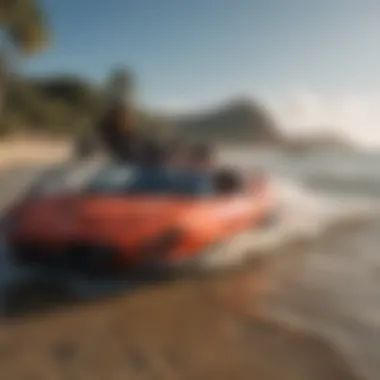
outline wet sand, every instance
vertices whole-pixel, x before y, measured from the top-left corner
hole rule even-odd
[[[9,379],[153,379],[191,379],[330,380],[359,379],[337,350],[319,337],[280,325],[272,321],[266,309],[266,299],[276,290],[276,276],[287,266],[282,263],[272,262],[255,263],[251,269],[199,279],[187,279],[156,285],[120,294],[111,299],[96,300],[89,303],[66,306],[62,309],[16,318],[4,319],[0,326],[0,378]]]

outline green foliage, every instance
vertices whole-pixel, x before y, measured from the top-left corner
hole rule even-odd
[[[44,49],[47,45],[50,34],[50,30],[43,10],[38,0],[0,0],[0,110],[3,114],[0,129],[0,133],[4,134],[12,131],[27,121],[33,126],[38,125],[43,120],[45,103],[32,88],[19,86],[19,83],[12,88],[13,76],[11,79],[10,66],[15,66],[9,64],[10,56],[16,53],[16,55],[30,55],[38,52]]]
[[[40,3],[36,0],[0,0],[0,28],[6,38],[20,53],[31,54],[38,52],[44,49],[49,41],[50,29],[47,23],[46,17]]]
[[[5,105],[0,98],[0,108],[4,104],[5,112],[2,116],[0,127],[0,133],[5,134],[19,131],[65,133],[84,133],[93,126],[100,114],[105,103],[104,95],[128,98],[133,97],[135,86],[133,73],[123,68],[116,68],[111,74],[106,89],[99,89],[86,79],[73,75],[64,75],[37,80],[28,78],[15,78],[11,75],[5,62],[9,61],[10,51],[21,56],[36,53],[44,49],[48,43],[51,32],[43,9],[39,0],[0,0],[0,48],[7,47],[5,51],[0,51],[0,97],[5,99]],[[165,135],[168,130],[166,121],[161,118],[153,117],[144,113],[141,119],[141,127],[146,129],[147,133],[157,133],[161,136]]]
[[[37,81],[20,79],[13,83],[8,90],[7,103],[7,114],[20,120],[31,130],[35,130],[48,129],[49,131],[64,132],[69,132],[77,128],[79,123],[84,124],[89,122],[96,117],[99,110],[100,98],[96,91],[92,90],[91,87],[82,81],[76,81],[72,78],[66,79],[61,77]],[[18,127],[12,124],[12,130]]]
[[[41,132],[79,135],[92,130],[106,104],[105,91],[83,78],[73,75],[60,75],[43,79],[21,78],[12,81],[8,91],[7,102],[7,119],[0,128],[3,134],[22,130],[32,132],[36,131]],[[141,111],[139,117],[139,127],[144,130],[147,134],[165,138],[171,133],[171,123],[166,119],[158,115],[153,115],[145,111]]]

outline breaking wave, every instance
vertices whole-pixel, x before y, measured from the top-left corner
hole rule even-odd
[[[282,177],[277,174],[272,176],[272,180],[278,199],[277,213],[272,223],[268,226],[247,231],[226,242],[223,246],[215,247],[210,255],[206,256],[201,262],[201,266],[209,267],[239,264],[243,261],[270,254],[290,244],[300,242],[312,242],[324,237],[326,233],[348,226],[369,222],[380,216],[380,201],[367,195],[349,196],[345,193],[318,190],[306,185],[307,180],[297,180],[294,175],[292,179]]]

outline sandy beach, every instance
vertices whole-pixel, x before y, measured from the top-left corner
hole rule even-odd
[[[264,299],[274,290],[277,269],[270,263],[261,263],[243,272],[218,276],[207,279],[189,279],[166,284],[155,285],[132,292],[125,292],[110,299],[97,300],[87,304],[67,306],[59,310],[18,318],[4,320],[0,326],[0,378],[15,379],[31,378],[42,379],[195,379],[330,380],[359,379],[336,349],[321,338],[274,323],[266,312]]]
[[[71,147],[70,141],[64,140],[58,140],[35,138],[36,139],[26,138],[14,138],[0,141],[0,169],[16,165],[36,164],[58,162],[70,157]]]

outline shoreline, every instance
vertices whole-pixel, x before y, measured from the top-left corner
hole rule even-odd
[[[0,368],[1,377],[12,379],[21,372],[39,375],[41,379],[57,378],[67,371],[81,379],[94,379],[102,374],[108,379],[119,379],[127,377],[131,379],[184,379],[248,379],[257,378],[261,380],[359,380],[347,363],[333,346],[314,334],[297,330],[273,321],[265,308],[265,298],[272,292],[273,280],[270,265],[261,263],[246,270],[204,279],[188,279],[125,292],[109,299],[98,300],[45,314],[0,322],[0,344],[2,356],[9,357]]]

